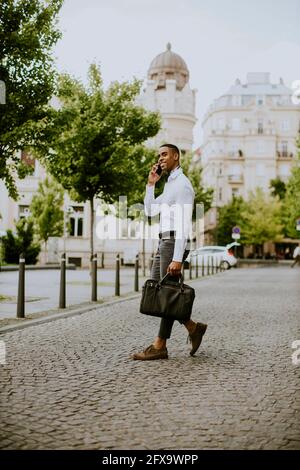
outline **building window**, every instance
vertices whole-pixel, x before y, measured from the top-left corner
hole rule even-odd
[[[241,96],[239,95],[233,95],[232,98],[232,105],[235,106],[241,106]]]
[[[219,188],[219,192],[218,197],[219,201],[222,201],[222,188]]]
[[[262,95],[257,95],[256,98],[256,102],[257,106],[261,106],[264,105],[265,101],[265,97]]]
[[[71,215],[70,216],[70,236],[79,237],[83,236],[83,219],[84,213],[83,215],[84,208],[81,206],[71,206],[73,207],[73,211]]]
[[[290,172],[290,169],[288,165],[281,165],[279,171],[280,176],[285,177],[289,176]]]
[[[263,134],[263,121],[264,120],[260,119],[258,121],[258,134]]]
[[[19,204],[18,209],[19,220],[25,218],[27,218],[30,214],[29,205],[20,205]]]
[[[232,121],[232,130],[235,131],[239,131],[240,129],[240,119],[238,118],[233,118]]]
[[[237,188],[232,188],[232,197],[237,197],[239,194],[239,189]]]
[[[258,141],[257,144],[257,153],[261,154],[264,153],[265,149],[265,143],[262,141]]]
[[[282,141],[281,145],[282,157],[287,157],[288,155],[288,142],[286,141]]]
[[[242,169],[240,165],[231,165],[229,169],[229,175],[236,176],[237,176],[241,175],[242,171]]]
[[[290,129],[290,121],[285,119],[286,120],[281,121],[281,130],[284,131],[289,131]]]
[[[256,166],[256,174],[258,177],[262,177],[265,176],[265,165],[262,163],[258,163]]]
[[[218,129],[220,130],[224,130],[225,128],[225,119],[223,118],[219,118],[217,122],[218,122]]]

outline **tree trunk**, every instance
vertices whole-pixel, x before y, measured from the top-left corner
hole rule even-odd
[[[91,275],[92,267],[92,261],[94,253],[94,203],[93,199],[94,198],[90,199],[90,273]]]
[[[47,245],[47,240],[45,240],[45,264],[47,264],[48,260]]]

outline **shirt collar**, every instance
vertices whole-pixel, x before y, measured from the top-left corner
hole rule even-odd
[[[183,172],[181,167],[179,166],[177,167],[171,171],[170,175],[169,176],[167,181],[169,182],[170,181],[174,179],[180,174]]]

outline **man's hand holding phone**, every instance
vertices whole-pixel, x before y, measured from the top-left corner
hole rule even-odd
[[[154,164],[148,176],[148,185],[155,185],[156,182],[160,179],[162,171],[161,166],[157,163],[155,164]]]

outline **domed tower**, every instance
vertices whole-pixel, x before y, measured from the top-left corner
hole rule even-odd
[[[186,64],[184,60],[177,54],[171,51],[171,45],[169,42],[167,45],[167,50],[154,58],[150,65],[148,72],[148,79],[154,81],[157,89],[162,89],[166,88],[166,80],[176,80],[176,89],[181,91],[188,82],[189,78],[189,72]]]
[[[138,99],[139,104],[152,111],[159,111],[162,118],[162,126],[161,130],[155,138],[149,140],[150,147],[157,147],[165,142],[172,143],[178,146],[183,154],[192,149],[193,141],[193,128],[196,122],[195,111],[195,98],[196,90],[192,90],[189,85],[189,71],[185,62],[180,56],[171,50],[171,45],[169,42],[165,51],[154,58],[151,63],[148,72],[148,78],[146,87]]]

